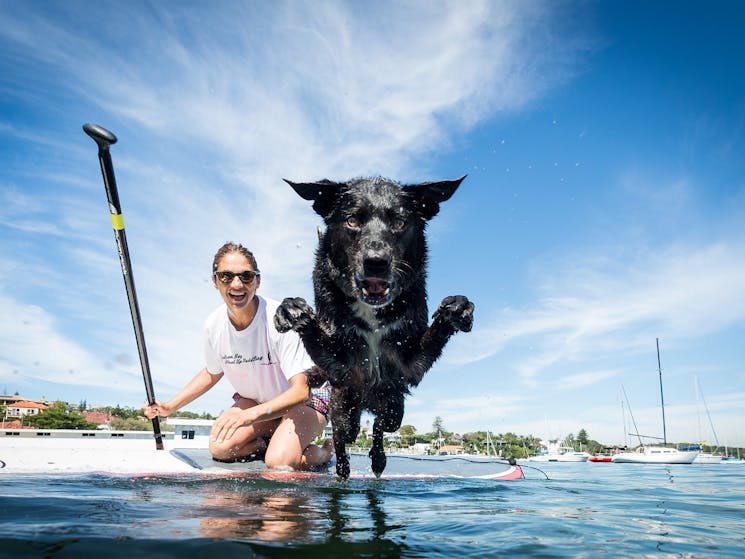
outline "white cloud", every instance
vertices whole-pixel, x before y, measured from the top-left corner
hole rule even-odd
[[[719,242],[708,245],[675,245],[654,253],[639,253],[630,261],[626,258],[614,261],[607,257],[600,259],[576,259],[562,266],[548,264],[540,267],[551,271],[550,280],[543,285],[544,294],[534,306],[519,310],[505,309],[488,321],[489,326],[475,328],[473,333],[456,341],[462,350],[448,353],[462,363],[474,362],[498,354],[508,344],[519,344],[528,339],[533,347],[532,355],[517,367],[526,380],[531,380],[555,363],[570,362],[581,354],[584,359],[611,351],[635,352],[648,346],[656,331],[663,329],[672,337],[683,339],[704,335],[741,322],[745,312],[745,300],[741,295],[745,279],[745,243],[736,239],[730,242]]]
[[[0,312],[4,318],[0,323],[0,346],[7,349],[0,359],[0,378],[7,380],[19,379],[31,387],[35,381],[99,387],[131,382],[132,378],[132,369],[126,370],[119,366],[116,360],[104,361],[100,357],[89,352],[74,340],[60,333],[56,318],[41,308],[30,304],[21,305],[6,296],[0,295]]]
[[[595,371],[591,372],[580,373],[564,376],[557,380],[561,388],[571,390],[585,388],[597,383],[619,375],[619,371]]]

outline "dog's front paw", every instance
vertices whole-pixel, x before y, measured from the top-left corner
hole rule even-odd
[[[368,454],[371,459],[371,468],[374,474],[378,478],[380,478],[386,466],[387,458],[383,449],[373,446]]]
[[[278,307],[274,317],[274,323],[278,332],[283,333],[292,330],[299,331],[315,320],[315,314],[313,310],[303,298],[285,298]]]
[[[438,308],[433,315],[434,321],[449,325],[456,331],[470,332],[473,324],[473,313],[475,308],[473,303],[469,301],[467,297],[458,295],[445,297]]]

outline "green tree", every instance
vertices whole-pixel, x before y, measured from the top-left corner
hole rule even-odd
[[[176,417],[191,419],[205,419],[212,420],[217,419],[210,414],[206,412],[200,414],[193,412],[183,410],[179,410],[175,416]]]
[[[577,436],[577,442],[584,447],[588,446],[589,441],[587,433],[584,429],[580,429],[580,430]]]
[[[152,431],[152,421],[144,418],[124,418],[113,416],[110,422],[110,427],[112,430],[131,431]],[[163,432],[173,431],[173,427],[161,422],[160,427]]]
[[[410,446],[416,442],[416,428],[412,425],[402,425],[399,430],[399,434],[401,435],[401,444],[405,446]]]
[[[96,429],[97,425],[86,420],[83,415],[76,411],[65,402],[54,402],[50,407],[36,415],[28,418],[27,424],[41,429]]]
[[[363,431],[360,431],[355,441],[355,445],[360,448],[372,448],[372,437],[368,437]]]
[[[117,417],[124,419],[136,419],[143,416],[142,410],[138,408],[137,409],[130,407],[122,407],[117,404],[115,407],[108,406],[103,409],[112,416]]]
[[[433,422],[432,427],[433,433],[437,434],[439,432],[445,433],[445,430],[442,418],[440,416],[436,416],[436,417]]]
[[[452,432],[448,432],[445,428],[442,420],[440,416],[437,416],[432,424],[433,430],[431,437],[431,443],[434,447],[439,448],[444,444],[455,442],[450,440],[453,434]]]
[[[466,452],[474,454],[481,454],[485,453],[486,445],[486,432],[482,431],[478,431],[476,432],[471,432],[463,434],[463,446]]]

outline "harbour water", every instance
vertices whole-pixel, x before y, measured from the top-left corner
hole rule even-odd
[[[527,467],[524,481],[494,481],[475,479],[353,479],[343,483],[330,477],[285,481],[240,477],[206,478],[193,475],[141,476],[117,475],[5,475],[0,478],[0,557],[237,557],[370,558],[493,557],[743,557],[745,549],[745,465],[652,465],[572,463],[539,465],[543,472]]]

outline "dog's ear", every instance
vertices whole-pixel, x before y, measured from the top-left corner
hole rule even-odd
[[[417,209],[422,215],[424,219],[428,220],[435,216],[439,211],[439,204],[449,199],[454,193],[460,184],[466,177],[466,174],[458,179],[445,181],[431,182],[426,182],[418,184],[404,186],[404,189],[412,195],[419,203]]]
[[[287,183],[305,200],[313,201],[313,208],[316,213],[325,218],[332,213],[340,189],[346,185],[342,183],[333,182],[326,179],[318,182],[302,183],[297,183],[282,179]]]

